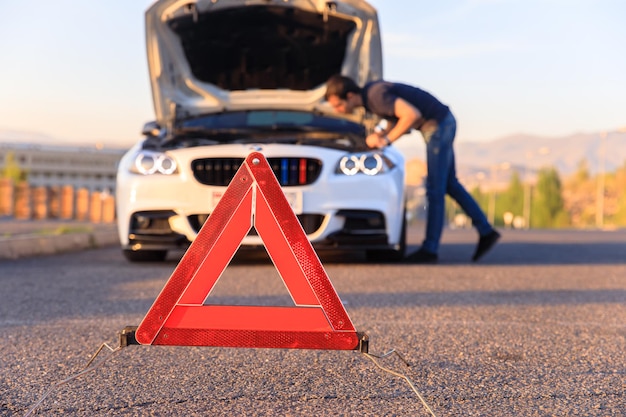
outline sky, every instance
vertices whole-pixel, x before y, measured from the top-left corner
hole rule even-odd
[[[615,130],[626,125],[626,1],[617,0],[369,0],[378,11],[382,36],[385,79],[416,85],[432,93],[451,107],[458,121],[457,141],[489,141],[520,133],[550,137]],[[144,123],[154,118],[145,52],[144,13],[152,0],[108,0],[104,2],[69,0],[0,1],[0,134],[18,141],[35,136],[50,138],[60,144],[89,143],[129,147],[141,138],[140,131]]]

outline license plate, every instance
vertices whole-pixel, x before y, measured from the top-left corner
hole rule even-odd
[[[284,194],[288,202],[295,214],[301,214],[303,209],[303,197],[302,192],[285,191]],[[211,211],[213,211],[223,196],[224,192],[220,191],[213,191],[211,197]]]

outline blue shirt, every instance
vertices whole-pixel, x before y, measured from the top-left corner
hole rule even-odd
[[[429,120],[433,119],[440,122],[449,114],[449,107],[442,103],[431,94],[419,88],[399,83],[393,83],[380,80],[368,83],[363,87],[362,92],[363,106],[369,111],[383,118],[396,122],[397,118],[394,112],[394,103],[397,98],[401,98],[408,102],[419,110],[425,120]]]

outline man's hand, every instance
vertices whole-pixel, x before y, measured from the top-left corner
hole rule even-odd
[[[381,133],[373,133],[369,135],[368,135],[366,139],[366,144],[371,148],[375,149],[379,149],[384,147],[390,144],[389,140],[385,136],[380,134]]]

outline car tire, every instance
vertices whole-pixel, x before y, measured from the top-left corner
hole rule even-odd
[[[403,214],[403,220],[400,235],[399,248],[396,250],[370,250],[366,251],[366,257],[367,261],[374,262],[398,262],[404,260],[407,244],[407,229],[406,208]]]
[[[167,250],[146,250],[138,251],[126,250],[122,250],[123,254],[126,259],[131,262],[161,262],[165,260],[167,255]]]

